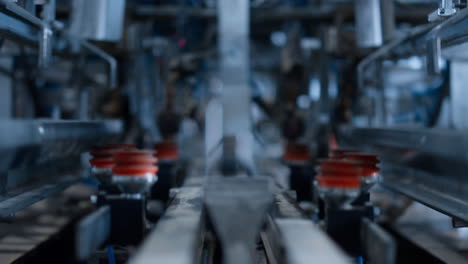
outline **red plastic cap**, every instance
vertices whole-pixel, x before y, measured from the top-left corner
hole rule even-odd
[[[361,166],[357,163],[353,161],[342,160],[334,159],[319,160],[319,165],[316,170],[320,175],[325,176],[334,176],[336,175],[345,177],[350,176],[355,176],[359,177],[362,170]]]
[[[109,157],[113,156],[116,152],[124,150],[128,150],[135,149],[135,146],[131,144],[107,144],[109,145],[95,146],[90,152],[91,156],[96,157]]]
[[[115,154],[114,159],[117,165],[118,164],[129,164],[133,165],[142,164],[149,164],[149,165],[157,163],[158,159],[154,157],[155,153],[155,151],[149,150],[128,150],[124,151],[120,151],[116,153]]]
[[[100,158],[94,158],[90,160],[90,163],[93,167],[98,168],[112,168],[115,164],[114,159],[111,157],[102,157],[104,158],[98,157]]]
[[[379,168],[376,166],[379,164],[379,160],[377,156],[377,155],[369,153],[347,153],[345,156],[345,160],[349,160],[358,163],[361,167],[363,171],[363,176],[367,177],[372,176],[378,173],[379,173]]]
[[[332,158],[336,159],[340,159],[344,158],[347,153],[357,153],[358,151],[359,150],[351,149],[344,149],[336,148],[338,149],[334,149],[329,153],[329,157]]]
[[[100,146],[96,146],[92,149],[101,150],[120,149],[136,149],[136,146],[132,144],[107,144],[105,145]]]
[[[153,165],[121,165],[117,164],[117,165],[113,167],[112,171],[114,175],[125,176],[143,177],[148,175],[149,174],[154,175],[158,172],[158,167]]]
[[[359,177],[333,177],[327,176],[329,177],[321,176],[320,175],[316,177],[317,182],[319,186],[329,188],[350,188],[354,189],[360,187],[360,181]]]
[[[114,157],[115,165],[112,170],[114,175],[129,176],[143,177],[149,174],[153,175],[157,173],[158,167],[154,165],[157,161],[157,157],[154,157],[156,151],[148,150],[127,150],[117,152]]]
[[[305,162],[310,160],[310,152],[308,146],[303,144],[294,144],[288,143],[284,154],[283,156],[283,160],[288,161],[300,161]]]
[[[322,187],[335,188],[359,188],[361,181],[362,169],[360,165],[356,162],[343,160],[333,159],[327,159],[319,161],[320,165],[316,168],[317,174],[316,178],[318,185]]]
[[[179,157],[178,147],[176,143],[170,142],[158,142],[160,143],[156,143],[154,147],[156,151],[156,155],[159,159],[170,160],[177,160]]]

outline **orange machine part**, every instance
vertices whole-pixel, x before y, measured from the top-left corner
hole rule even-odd
[[[283,156],[283,160],[288,161],[301,161],[305,162],[310,160],[310,153],[309,149],[307,145],[301,144],[287,143],[285,152]]]
[[[177,160],[179,157],[178,147],[176,143],[170,142],[158,142],[160,143],[156,143],[154,147],[156,151],[156,155],[159,159],[170,160]]]

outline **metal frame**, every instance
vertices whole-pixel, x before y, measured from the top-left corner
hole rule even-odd
[[[0,31],[2,31],[13,40],[21,40],[33,45],[37,45],[39,49],[39,54],[38,63],[39,67],[43,68],[47,67],[50,63],[52,55],[52,51],[54,48],[52,43],[54,34],[62,33],[70,38],[69,34],[63,30],[60,26],[58,27],[55,20],[55,0],[49,0],[44,6],[44,19],[40,19],[32,14],[27,10],[14,3],[6,1],[0,1]],[[115,88],[117,84],[117,60],[112,56],[93,44],[85,40],[79,40],[79,45],[89,51],[101,58],[109,65],[109,79],[108,84],[110,88]]]
[[[205,232],[205,217],[203,201],[205,181],[209,177],[193,177],[188,179],[184,186],[174,191],[175,196],[166,213],[146,239],[134,257],[130,260],[130,264],[165,263],[182,264],[197,263],[201,255]],[[264,244],[269,263],[283,263],[285,259],[289,263],[296,264],[309,263],[316,260],[323,263],[350,263],[350,261],[340,249],[312,222],[282,190],[276,188],[274,208],[265,216],[267,220],[265,230],[261,232],[260,236]]]
[[[381,169],[381,184],[390,189],[403,194],[445,214],[468,222],[468,182],[465,177],[468,166],[468,156],[465,151],[468,147],[468,138],[463,131],[457,131],[429,129],[396,129],[341,127],[338,131],[338,139],[344,145],[378,153],[382,162]]]
[[[0,120],[0,151],[2,158],[0,165],[0,216],[5,216],[11,214],[51,195],[61,191],[80,180],[82,176],[81,154],[100,142],[107,142],[120,135],[123,129],[121,121],[93,122],[65,121],[35,120]]]
[[[72,185],[77,183],[80,179],[74,176],[63,177],[53,183],[42,184],[36,187],[31,187],[21,188],[11,192],[9,192],[1,196],[0,197],[0,217],[6,217],[10,216],[16,212],[21,210],[27,207],[52,195],[57,194],[61,192]]]
[[[155,229],[151,232],[143,243],[139,250],[129,262],[131,264],[145,264],[155,262],[177,264],[186,264],[197,263],[201,254],[201,245],[203,245],[201,238],[203,224],[202,209],[202,189],[199,185],[183,187],[177,190],[177,198],[171,204],[167,210],[164,217],[160,219]]]

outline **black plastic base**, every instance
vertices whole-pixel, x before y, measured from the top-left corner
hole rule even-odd
[[[158,164],[159,169],[157,174],[158,178],[157,182],[151,187],[150,195],[150,199],[160,200],[166,203],[169,199],[169,192],[173,185],[174,176],[175,164],[174,162],[162,162]]]
[[[98,195],[98,205],[109,205],[111,212],[111,221],[110,244],[123,245],[138,245],[143,240],[145,233],[145,226],[146,216],[145,212],[146,206],[146,201],[142,198],[135,198],[121,197],[117,195]]]
[[[325,217],[326,231],[335,241],[338,244],[351,256],[362,256],[361,235],[361,221],[363,218],[374,219],[374,208],[370,205],[366,205],[364,206],[353,207],[352,209],[346,209],[326,208]]]
[[[289,164],[288,166],[290,170],[290,175],[289,179],[290,189],[295,191],[297,196],[297,201],[311,201],[313,196],[313,181],[312,177],[313,169],[310,165],[306,164]]]

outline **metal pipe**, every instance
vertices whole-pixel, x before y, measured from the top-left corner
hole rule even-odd
[[[87,41],[81,41],[81,46],[84,48],[100,57],[108,63],[109,67],[109,75],[108,84],[110,88],[115,88],[117,85],[117,60],[112,56],[93,44],[92,44]]]
[[[39,67],[44,68],[48,66],[50,62],[50,58],[52,57],[52,42],[53,32],[51,26],[55,18],[55,0],[49,0],[48,3],[44,5],[44,21],[29,12],[25,9],[14,3],[10,2],[3,2],[6,9],[22,19],[26,22],[38,27],[40,36],[38,40],[39,48],[39,54],[38,63]]]
[[[455,24],[460,22],[468,17],[468,7],[460,11],[455,15],[451,17],[439,24],[430,31],[428,35],[427,48],[427,68],[429,74],[440,74],[441,70],[440,64],[439,62],[441,58],[441,52],[442,46],[440,36],[443,30]]]
[[[405,35],[395,39],[384,45],[374,52],[365,58],[359,63],[357,67],[358,89],[360,90],[364,89],[364,72],[368,65],[369,65],[374,61],[386,55],[396,47],[408,40],[416,37],[421,35],[430,30],[435,26],[432,24],[428,24],[426,25],[420,26],[413,29],[412,31]]]
[[[40,28],[42,28],[46,26],[46,24],[39,18],[30,13],[30,12],[14,3],[10,2],[3,2],[4,5],[7,10],[13,13],[19,17],[32,24]]]
[[[308,20],[332,21],[337,11],[335,7],[324,5],[326,6],[302,7],[254,8],[250,8],[251,14],[251,23],[265,22],[270,21],[280,21],[289,19]],[[132,8],[132,14],[140,18],[155,19],[172,19],[177,18],[183,11],[185,16],[203,19],[216,19],[216,8],[184,7],[183,8],[173,5],[158,5],[142,4]],[[434,10],[432,7],[422,6],[417,8],[411,8],[399,9],[395,14],[395,19],[399,21],[406,21],[416,23],[427,23],[427,14]],[[349,13],[353,13],[353,8],[350,4],[349,6],[340,6],[340,12]],[[388,0],[380,0],[384,2],[391,2]],[[347,18],[352,19],[353,15]]]

